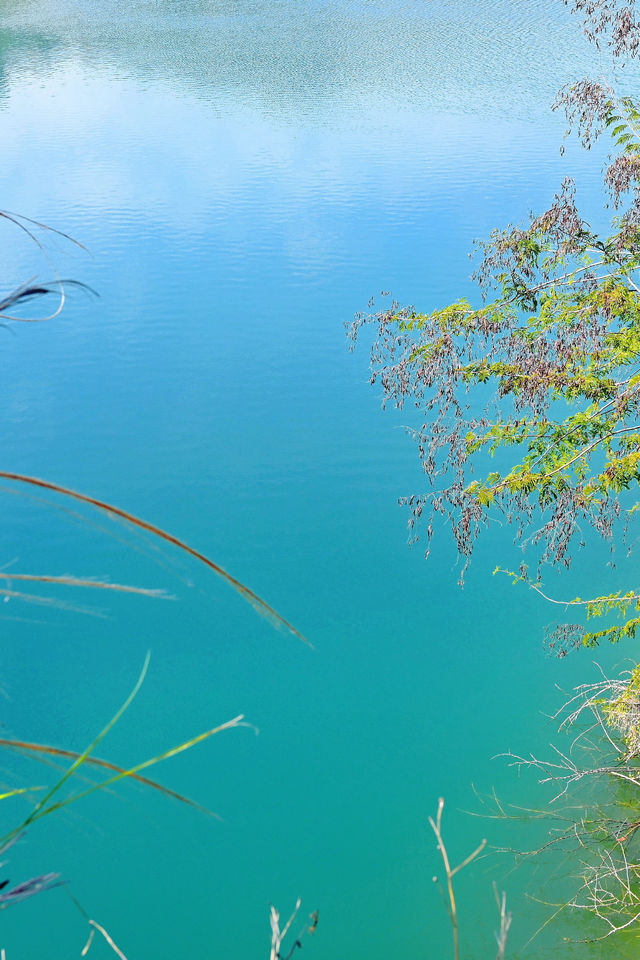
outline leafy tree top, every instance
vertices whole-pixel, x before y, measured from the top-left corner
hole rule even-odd
[[[618,96],[607,82],[586,79],[561,89],[554,107],[563,109],[587,148],[606,131],[614,148],[603,175],[613,214],[609,234],[600,236],[579,213],[574,182],[566,178],[548,210],[523,225],[494,231],[486,242],[477,244],[481,262],[475,275],[482,292],[482,305],[474,306],[466,298],[427,314],[394,303],[387,309],[357,316],[349,331],[354,342],[363,325],[374,327],[371,382],[382,386],[384,402],[400,408],[410,402],[420,411],[422,425],[413,431],[428,484],[427,492],[407,498],[414,537],[423,525],[429,542],[438,514],[448,519],[466,570],[479,532],[498,510],[515,526],[517,540],[538,546],[539,561],[566,566],[588,526],[612,542],[619,520],[625,529],[636,508],[622,494],[640,484],[640,110],[632,99]],[[640,50],[640,25],[635,21],[634,4],[607,0],[574,0],[573,9],[587,17],[586,33],[599,45],[609,44],[615,56],[634,55]],[[618,610],[625,624],[579,635],[588,644],[634,634],[639,626],[640,597],[635,592],[568,602],[587,606],[589,616]],[[553,639],[562,654],[577,638],[577,628],[563,626]],[[488,455],[499,452],[506,469],[488,469]]]

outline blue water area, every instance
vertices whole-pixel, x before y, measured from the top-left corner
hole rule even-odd
[[[59,317],[2,329],[1,469],[45,478],[142,516],[203,552],[268,601],[312,643],[275,629],[221,579],[182,552],[82,503],[10,482],[3,484],[1,565],[7,572],[95,578],[167,591],[168,599],[7,580],[4,588],[31,593],[32,601],[4,595],[1,681],[3,736],[83,751],[127,697],[150,649],[150,669],[136,700],[95,753],[128,768],[242,713],[251,726],[223,732],[145,773],[219,814],[216,820],[134,782],[112,786],[37,822],[5,857],[11,879],[59,870],[67,885],[2,913],[0,941],[9,960],[55,960],[79,955],[89,930],[70,893],[131,959],[268,957],[270,902],[286,914],[302,896],[301,919],[319,909],[318,931],[303,946],[310,960],[449,957],[451,930],[433,877],[441,863],[426,820],[445,797],[445,836],[457,861],[483,838],[508,847],[504,823],[467,815],[483,811],[475,790],[527,808],[548,802],[534,775],[518,774],[496,754],[549,750],[560,692],[596,675],[587,654],[553,661],[542,650],[543,629],[555,616],[540,599],[490,572],[520,562],[509,528],[495,526],[480,545],[463,591],[454,549],[444,528],[426,562],[423,544],[409,550],[400,496],[423,489],[417,454],[404,429],[414,413],[381,412],[379,390],[369,386],[367,339],[350,355],[342,328],[380,290],[425,309],[476,293],[469,279],[472,239],[548,205],[565,174],[575,175],[586,211],[600,218],[600,155],[559,151],[565,122],[548,108],[560,84],[601,67],[574,18],[558,0],[349,0],[233,0],[4,0],[0,23],[0,205],[72,235],[85,249],[35,227],[42,249],[12,223],[1,224],[4,290],[30,277],[81,279],[100,296],[72,289]],[[568,931],[551,926],[524,947],[554,909],[544,905],[550,876],[573,869],[554,857],[531,875],[494,853],[460,875],[459,902],[463,956],[492,956],[497,918],[491,883],[507,890],[513,912],[512,945],[525,956],[544,956]],[[594,545],[556,585],[561,596],[603,589],[621,576]],[[5,751],[0,766],[6,787],[53,784],[56,770]],[[25,819],[36,794],[2,801],[3,832]],[[88,956],[114,956],[98,934]],[[88,789],[99,775],[85,767],[75,789]],[[605,667],[632,651],[598,652]]]

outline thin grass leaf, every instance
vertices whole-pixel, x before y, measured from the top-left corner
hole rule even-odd
[[[37,228],[65,239],[81,249],[86,250],[85,246],[65,233],[33,219],[7,211],[0,211],[0,218],[4,219],[16,226],[36,245],[49,264],[55,277],[54,282],[36,283],[34,277],[17,288],[0,300],[0,319],[21,322],[39,322],[53,319],[61,313],[66,300],[65,283],[89,291],[97,296],[96,291],[81,282],[70,280],[62,280],[58,275],[48,254],[33,228]],[[41,317],[22,317],[5,313],[10,307],[37,297],[45,296],[56,292],[59,296],[58,305],[52,313]]]
[[[217,819],[221,819],[218,814],[211,811],[194,801],[150,779],[127,770],[106,760],[91,756],[86,756],[84,764],[109,770],[130,778],[163,794],[190,806]],[[77,760],[81,755],[77,752],[35,743],[0,738],[0,746],[29,754],[44,754],[48,756]],[[0,799],[18,793],[23,793],[32,788],[22,788],[9,794],[0,795]]]
[[[63,808],[69,804],[105,788],[125,778],[134,776],[141,771],[162,761],[177,755],[189,749],[198,743],[203,741],[220,732],[239,726],[243,724],[244,716],[240,715],[187,741],[176,747],[172,748],[153,758],[143,762],[127,770],[122,770],[112,777],[64,800],[53,804],[40,812],[34,819],[38,819],[47,814]]]
[[[8,849],[15,845],[21,838],[23,834],[19,832],[14,832],[7,838],[0,842],[0,855],[5,853]]]
[[[22,825],[14,830],[3,839],[5,843],[18,835],[30,824],[55,809],[65,805],[69,800],[62,804],[55,804],[47,806],[52,798],[86,760],[95,748],[119,720],[137,695],[146,675],[151,653],[147,652],[142,670],[134,687],[123,704],[109,722],[87,748],[74,761],[70,767],[37,805],[25,820]]]
[[[143,588],[89,578],[79,578],[69,575],[54,576],[50,575],[20,574],[1,572],[0,579],[58,584],[73,587],[90,588],[129,593],[160,599],[174,599],[162,589]]]
[[[22,882],[12,889],[0,895],[0,909],[4,909],[14,903],[20,902],[48,889],[61,885],[60,874],[56,873],[50,873],[41,875]]]
[[[27,223],[40,229],[47,232],[52,233],[69,241],[73,244],[88,253],[86,246],[68,234],[60,230],[36,220],[20,214],[2,209],[0,212],[0,217],[8,220],[25,232],[36,245],[42,250],[42,245],[33,231],[29,230],[25,225]]]
[[[7,315],[5,311],[19,304],[29,302],[34,299],[56,293],[60,293],[64,284],[85,290],[96,296],[100,296],[95,290],[82,282],[69,279],[57,279],[53,281],[39,282],[33,277],[0,299],[0,314],[3,319],[19,322],[41,322],[50,318],[56,314],[43,317],[23,317],[11,315]]]
[[[25,323],[29,323],[49,321],[55,318],[61,313],[66,301],[66,295],[65,284],[84,290],[96,296],[100,296],[94,289],[79,281],[58,279],[41,283],[34,282],[37,278],[33,278],[6,295],[0,302],[0,316],[1,320]],[[58,305],[51,313],[41,316],[21,316],[6,312],[10,307],[27,302],[37,297],[41,297],[56,293],[59,298]]]
[[[84,958],[88,952],[92,943],[94,930],[97,929],[115,954],[122,960],[127,960],[125,955],[116,944],[104,927],[92,919],[88,919],[88,923],[92,926],[91,934],[81,954]]]
[[[75,604],[70,604],[53,597],[46,597],[34,594],[18,591],[8,589],[0,588],[0,596],[5,597],[7,600],[16,599],[36,605],[53,607],[70,611],[104,618],[107,615],[96,609]]]
[[[7,792],[0,794],[0,800],[10,798],[17,795],[21,795],[35,791],[44,789],[44,787],[36,786],[38,787],[29,787],[17,788]]]
[[[273,608],[263,600],[254,592],[205,555],[191,547],[183,541],[158,527],[122,509],[108,503],[51,482],[30,476],[6,471],[0,471],[0,477],[53,492],[93,506],[97,509],[121,518],[135,527],[146,531],[173,545],[202,563],[219,576],[246,600],[261,614],[277,626],[285,628],[308,645],[312,646],[304,636]]]

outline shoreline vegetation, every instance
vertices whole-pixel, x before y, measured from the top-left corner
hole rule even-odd
[[[634,498],[640,479],[640,101],[604,80],[587,78],[562,87],[552,108],[563,111],[587,150],[605,134],[613,147],[604,171],[604,197],[613,213],[609,234],[601,235],[579,214],[574,181],[566,177],[549,208],[525,223],[494,230],[489,239],[476,245],[479,264],[474,275],[483,298],[481,307],[463,299],[427,314],[395,301],[357,316],[347,330],[352,350],[363,331],[370,345],[371,383],[382,389],[382,406],[417,408],[423,425],[408,430],[416,444],[427,490],[399,500],[409,509],[410,543],[425,537],[427,558],[436,528],[449,527],[461,561],[461,585],[478,539],[495,517],[514,528],[514,543],[533,557],[533,571],[523,562],[516,573],[496,568],[575,619],[553,626],[546,641],[550,653],[562,658],[578,648],[635,639],[640,629],[640,593],[636,585],[614,593],[558,600],[542,579],[544,571],[569,567],[591,536],[602,538],[612,551],[632,548],[639,504]],[[547,808],[527,813],[552,823],[545,846],[520,854],[535,858],[551,846],[565,851],[575,865],[575,892],[555,905],[553,917],[559,925],[568,910],[585,917],[586,944],[637,934],[640,919],[640,851],[635,840],[640,822],[640,662],[621,674],[578,685],[556,717],[570,744],[564,751],[555,746],[549,759],[507,753],[506,759],[517,771],[529,770],[555,791]],[[585,35],[616,64],[640,55],[640,25],[634,0],[563,0],[583,20]],[[442,894],[452,927],[454,960],[459,956],[457,912],[452,884],[454,874],[482,854],[483,844],[452,871],[441,835],[442,799],[435,820],[429,819],[445,869],[448,892]],[[504,956],[511,918],[504,899],[497,898],[502,923],[496,937],[500,956]],[[601,629],[589,629],[592,618],[604,620]],[[512,816],[497,802],[497,817]]]

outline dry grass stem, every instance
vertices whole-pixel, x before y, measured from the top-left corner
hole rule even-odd
[[[101,511],[120,518],[138,529],[143,530],[171,544],[206,566],[219,576],[246,600],[261,614],[277,626],[285,628],[311,647],[309,641],[291,624],[252,590],[230,574],[204,554],[196,550],[183,541],[158,527],[116,506],[57,484],[31,476],[0,470],[0,477],[13,481],[49,491],[92,506]]]
[[[441,856],[445,870],[448,901],[445,897],[445,902],[452,927],[453,941],[453,952],[454,960],[459,960],[459,937],[457,908],[453,886],[453,879],[456,874],[478,857],[486,846],[486,840],[482,840],[478,847],[461,862],[456,867],[452,868],[442,834],[442,816],[444,805],[444,798],[439,798],[436,819],[429,817],[429,823],[436,837],[438,850]],[[439,879],[435,875],[432,880],[439,885]]]
[[[551,784],[555,791],[549,803],[570,797],[579,785],[592,782],[594,788],[580,804],[572,801],[555,816],[556,824],[544,846],[523,855],[536,856],[553,847],[564,850],[574,859],[579,880],[574,895],[562,906],[596,918],[604,931],[596,940],[606,939],[640,922],[640,861],[633,841],[640,826],[638,799],[640,775],[640,666],[612,678],[602,672],[601,680],[577,686],[554,717],[570,741],[567,749],[561,750],[552,744],[553,757],[541,759],[532,754],[525,757],[510,753],[506,755],[512,765],[537,771],[539,782]]]
[[[84,762],[87,765],[110,770],[158,791],[168,797],[175,799],[219,820],[219,815],[211,811],[192,800],[150,779],[127,770],[108,761],[92,756],[87,756]],[[68,750],[30,742],[0,738],[0,746],[28,754],[43,754],[47,756],[76,760],[81,756],[78,752]],[[13,795],[42,788],[22,788],[0,795],[0,799]]]
[[[145,588],[93,579],[89,577],[81,578],[66,575],[56,576],[48,575],[20,574],[1,572],[0,579],[15,581],[37,582],[74,587],[93,589],[110,590],[161,599],[171,599],[173,598],[162,589]]]
[[[9,833],[3,840],[3,849],[17,838],[26,827],[45,816],[95,792],[104,789],[125,778],[137,779],[194,806],[198,805],[176,793],[138,776],[140,772],[161,761],[177,755],[220,732],[240,726],[247,726],[242,715],[236,717],[152,758],[129,769],[125,769],[104,763],[97,763],[115,771],[113,775],[105,780],[86,789],[58,801],[53,798],[67,782],[83,765],[88,763],[91,755],[101,741],[124,714],[137,694],[146,675],[149,662],[148,653],[136,684],[124,703],[105,727],[88,747],[80,754],[73,754],[73,763],[62,776],[37,804],[21,825]]]
[[[83,948],[81,952],[82,957],[86,956],[90,948],[94,938],[95,933],[95,929],[92,928],[89,933],[88,939]]]
[[[314,911],[309,917],[310,922],[305,925],[293,942],[289,951],[284,956],[281,951],[281,947],[297,915],[301,905],[301,899],[298,898],[294,909],[283,929],[280,929],[280,912],[271,904],[270,908],[271,946],[270,960],[290,960],[296,950],[302,947],[302,939],[305,935],[314,933],[318,923],[318,911]]]
[[[85,957],[90,950],[94,937],[95,929],[101,934],[115,954],[122,960],[128,960],[124,954],[115,943],[104,927],[92,919],[87,919],[92,928],[87,942],[81,952],[81,956]]]
[[[494,881],[493,887],[495,898],[499,913],[500,921],[499,929],[495,934],[498,950],[496,960],[504,960],[508,935],[512,920],[512,916],[511,912],[507,912],[506,905],[506,894],[504,890],[500,896],[497,886]]]
[[[33,277],[0,299],[0,319],[5,321],[26,322],[41,322],[53,319],[61,313],[66,300],[65,284],[85,290],[97,296],[96,292],[85,284],[72,280],[64,280],[60,278],[43,244],[38,237],[34,228],[60,237],[86,252],[86,247],[69,235],[33,219],[7,211],[0,211],[0,218],[8,221],[22,231],[38,248],[50,267],[55,279],[51,282],[38,282],[36,277]],[[44,316],[18,316],[6,312],[14,306],[38,298],[49,296],[54,293],[58,294],[58,304],[54,311]]]

